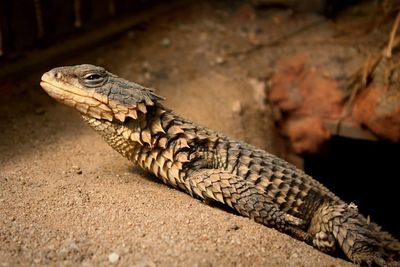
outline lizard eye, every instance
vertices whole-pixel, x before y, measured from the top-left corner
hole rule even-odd
[[[82,83],[86,86],[91,87],[95,87],[103,85],[106,79],[106,75],[102,75],[101,73],[88,73],[82,77],[81,82]]]
[[[101,79],[101,76],[98,74],[89,74],[85,76],[85,79],[88,80],[96,80]]]

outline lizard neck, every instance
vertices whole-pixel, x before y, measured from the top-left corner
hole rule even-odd
[[[131,161],[160,178],[166,183],[176,187],[184,187],[183,182],[185,174],[183,170],[183,165],[193,158],[190,154],[194,154],[189,145],[196,136],[190,132],[196,127],[192,123],[179,117],[158,103],[156,105],[147,107],[147,113],[138,113],[138,119],[127,119],[122,123],[115,120],[111,121],[101,120],[82,115],[83,119],[96,131],[102,135],[106,142],[122,155]]]

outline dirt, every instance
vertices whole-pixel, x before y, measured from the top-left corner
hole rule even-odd
[[[38,85],[43,69],[20,78],[1,82],[0,133],[0,266],[111,266],[352,266],[348,262],[327,255],[286,235],[228,211],[206,205],[184,193],[160,183],[156,178],[138,169],[112,149],[82,121],[77,113],[57,103],[45,94]],[[118,75],[156,89],[159,94],[167,98],[165,104],[191,120],[277,154],[282,154],[282,143],[275,133],[269,107],[265,103],[265,78],[271,73],[275,55],[292,51],[290,46],[277,46],[248,53],[258,42],[277,38],[282,30],[276,29],[284,20],[287,31],[317,19],[315,15],[291,16],[288,10],[274,10],[257,16],[251,8],[236,6],[230,3],[197,4],[150,21],[133,29],[125,35],[85,53],[74,55],[57,65],[88,63],[101,65]]]

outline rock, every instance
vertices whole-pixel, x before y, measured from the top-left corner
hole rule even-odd
[[[389,86],[376,84],[370,86],[361,92],[354,103],[352,117],[353,115],[354,120],[363,125],[367,126],[372,132],[381,137],[389,140],[393,142],[400,142],[400,89]]]
[[[323,143],[330,139],[331,135],[324,125],[323,121],[319,118],[314,116],[309,116],[311,117],[295,118],[287,120],[282,130],[283,134],[289,138],[293,151],[300,154],[304,152],[313,153],[317,152]]]
[[[168,38],[163,38],[161,42],[161,45],[165,47],[169,47],[171,44],[171,40]]]
[[[308,57],[303,54],[299,54],[290,57],[281,59],[277,65],[276,71],[271,80],[271,86],[268,98],[282,116],[277,116],[282,120],[278,122],[282,133],[289,138],[292,147],[296,153],[314,153],[319,150],[320,145],[330,138],[330,133],[324,124],[325,120],[337,121],[341,118],[343,107],[343,95],[334,79],[324,76],[318,69],[308,66]]]
[[[78,170],[81,168],[79,166],[75,165],[73,165],[72,168],[74,170]]]
[[[226,62],[226,59],[221,56],[217,56],[215,59],[215,63],[220,64],[222,64]]]
[[[230,231],[236,231],[240,229],[240,226],[236,224],[232,224],[228,229],[227,231],[229,232]]]
[[[80,175],[81,173],[82,175],[82,171],[79,166],[73,165],[72,168],[75,173]]]
[[[271,80],[271,87],[269,97],[270,101],[284,112],[297,117],[305,117],[311,115],[334,120],[339,119],[342,114],[343,104],[342,106],[343,96],[335,80],[324,76],[319,70],[309,66],[308,57],[302,54],[298,54],[290,57],[281,59],[277,64],[276,71]]]
[[[258,79],[250,78],[252,79],[248,79],[249,84],[252,86],[253,90],[253,94],[255,102],[258,104],[260,108],[265,108],[265,100],[267,99],[266,92],[266,82]]]
[[[151,66],[149,62],[147,61],[143,61],[141,65],[143,71],[147,71],[151,70]]]
[[[241,102],[238,100],[236,101],[232,104],[232,111],[235,113],[241,114],[243,110]]]
[[[108,255],[108,259],[110,263],[116,263],[119,259],[119,255],[116,253],[114,252]]]

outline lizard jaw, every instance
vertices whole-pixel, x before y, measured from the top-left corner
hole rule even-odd
[[[134,119],[138,119],[138,112],[145,114],[147,111],[145,103],[139,103],[134,106],[127,107],[117,101],[111,100],[106,96],[95,92],[95,90],[84,90],[72,85],[56,79],[57,75],[50,71],[43,74],[40,84],[43,89],[52,97],[63,104],[77,110],[82,114],[88,116],[98,119],[104,119],[110,121],[116,120],[121,122],[125,121],[126,117],[130,117]]]
[[[110,121],[112,121],[114,117],[114,113],[108,106],[96,99],[90,96],[82,90],[69,90],[63,89],[56,85],[51,81],[45,81],[42,76],[42,80],[40,83],[41,87],[52,97],[63,104],[74,109],[78,110],[81,114],[89,116],[98,119],[104,119]],[[73,88],[72,86],[67,88]]]

